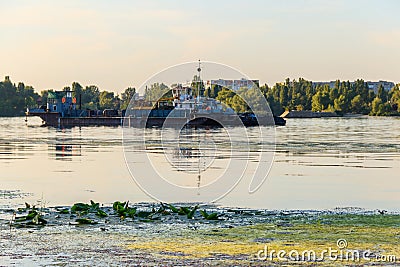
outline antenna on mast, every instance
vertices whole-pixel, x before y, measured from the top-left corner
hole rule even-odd
[[[200,81],[201,64],[201,62],[199,58],[198,63],[199,61],[197,70],[199,74],[198,75]]]
[[[201,81],[201,62],[199,58],[198,63],[198,69],[197,67],[198,75],[198,87],[197,85],[198,89],[197,87],[198,91],[198,98],[200,97],[200,93]]]

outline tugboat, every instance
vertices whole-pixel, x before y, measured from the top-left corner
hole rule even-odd
[[[287,123],[283,118],[272,116],[272,114],[259,118],[254,113],[248,112],[239,114],[235,113],[233,109],[225,106],[219,101],[213,98],[205,97],[200,85],[203,83],[201,79],[201,69],[199,60],[198,73],[197,80],[192,82],[192,86],[184,86],[180,83],[171,89],[172,95],[171,97],[162,96],[157,102],[154,107],[144,107],[139,103],[133,104],[133,107],[126,111],[124,122],[129,126],[163,127],[179,127],[183,126],[204,127],[244,126],[248,127],[261,125],[266,126],[276,125],[283,126]]]
[[[109,109],[98,111],[81,109],[81,102],[77,108],[77,100],[73,95],[73,91],[63,91],[49,92],[47,105],[36,108],[28,108],[25,116],[39,116],[42,120],[44,126],[64,127],[83,126],[121,126],[123,125],[131,127],[179,127],[183,126],[196,127],[246,126],[244,127],[263,125],[261,126],[274,125],[285,125],[286,121],[282,118],[270,115],[269,117],[262,118],[258,118],[252,113],[248,113],[236,114],[233,109],[224,106],[220,101],[203,96],[198,88],[196,96],[193,95],[196,89],[188,86],[176,85],[172,90],[172,97],[162,97],[156,101],[155,105],[145,105],[143,104],[130,106],[127,110],[120,111]],[[200,78],[200,74],[201,70],[199,61],[198,74],[198,82],[202,82]]]
[[[37,108],[27,108],[26,116],[39,116],[42,120],[44,126],[62,127],[83,126],[117,126],[122,125],[123,119],[123,112],[111,109],[99,110],[82,110],[80,103],[78,109],[76,99],[73,95],[73,91],[68,90],[66,91],[61,91],[49,92],[46,106],[42,106]]]

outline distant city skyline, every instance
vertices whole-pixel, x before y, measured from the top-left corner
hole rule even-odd
[[[0,12],[0,40],[2,52],[0,71],[2,78],[9,76],[14,83],[21,81],[39,91],[49,89],[59,90],[75,81],[83,85],[97,85],[100,89],[120,93],[128,87],[138,87],[147,79],[161,70],[180,63],[201,59],[225,64],[240,70],[251,79],[256,79],[271,86],[288,78],[293,79],[303,78],[311,81],[353,80],[361,78],[367,81],[385,80],[400,83],[400,18],[397,13],[400,8],[400,1],[315,1],[311,0],[293,1],[204,1],[200,2],[188,1],[47,1],[34,2],[18,1],[2,1]]]

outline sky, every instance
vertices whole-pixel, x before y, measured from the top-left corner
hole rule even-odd
[[[288,77],[292,79],[300,77],[314,81],[366,79],[400,82],[400,1],[357,1],[267,0],[171,1],[125,1],[121,0],[107,1],[100,0],[18,1],[0,0],[0,76],[9,76],[13,82],[23,81],[27,85],[31,85],[39,92],[46,89],[61,89],[75,81],[83,85],[97,85],[100,89],[119,93],[129,86],[138,87],[156,73],[170,66],[199,59],[226,64],[239,70],[251,78],[270,85],[284,80]]]

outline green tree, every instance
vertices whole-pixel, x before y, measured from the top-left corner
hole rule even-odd
[[[398,110],[396,111],[400,112],[400,84],[398,84],[394,86],[389,93],[390,98],[390,102],[394,110]]]
[[[372,106],[371,112],[370,115],[381,116],[390,115],[391,113],[391,107],[389,103],[385,103],[378,97],[376,97],[373,101],[371,106]]]
[[[365,103],[364,103],[362,98],[361,95],[356,95],[351,101],[351,111],[354,113],[363,113],[364,109],[364,107]]]
[[[77,82],[73,82],[72,85],[73,97],[74,97],[78,100],[77,101],[81,100],[78,98],[82,97],[83,89],[83,87]]]
[[[35,93],[33,87],[29,86],[25,86],[25,84],[21,82],[16,85],[12,83],[10,77],[6,76],[3,82],[0,82],[0,116],[23,116],[27,106],[28,107],[35,106],[39,95]]]
[[[100,92],[99,88],[95,85],[89,85],[91,86],[86,86],[82,91],[82,108],[85,109],[90,109],[94,110],[100,108],[99,102]]]
[[[341,112],[345,112],[347,110],[346,105],[346,101],[347,103],[345,95],[341,95],[336,99],[334,101],[334,109],[337,111]]]
[[[127,109],[128,106],[131,100],[134,96],[136,93],[136,89],[132,87],[128,87],[121,95],[121,109]]]
[[[242,97],[236,94],[235,94],[232,99],[230,107],[236,111],[234,112],[246,112],[248,110],[247,107],[246,103]]]
[[[377,97],[381,99],[383,103],[386,103],[388,100],[388,94],[387,92],[381,84],[380,84],[378,88],[378,90]]]
[[[377,97],[373,100],[372,105],[372,109],[370,115],[381,115],[382,111],[382,105],[383,107],[382,100],[378,97]]]
[[[279,95],[279,101],[282,106],[287,107],[288,103],[288,86],[286,85],[280,85],[279,88],[280,86]]]
[[[267,105],[269,105],[267,101],[267,99],[264,95],[265,91],[257,88],[253,88],[247,89],[248,88],[244,89],[242,90],[244,91],[239,90],[238,93],[243,100],[244,100],[241,108],[242,112],[247,111],[251,111],[259,115],[267,115],[267,111],[268,112],[272,111],[271,107],[270,108],[271,110],[269,110]]]
[[[324,108],[322,101],[322,97],[321,92],[317,92],[312,98],[312,111],[322,111]]]
[[[172,93],[168,86],[167,86],[163,83],[152,83],[149,89],[146,86],[145,93],[145,97],[146,101],[151,102],[154,104],[162,98],[165,97],[171,97],[172,95]]]
[[[215,98],[217,97],[219,92],[221,91],[223,87],[220,85],[216,84],[212,84],[210,89],[209,96],[211,98]]]
[[[335,102],[333,101],[338,98],[339,94],[339,89],[335,87],[331,89],[329,93],[329,97],[331,102]]]
[[[100,93],[99,100],[100,108],[103,109],[119,109],[119,107],[120,105],[118,96],[116,96],[115,97],[114,92],[103,91]]]
[[[268,85],[264,84],[266,85],[261,86],[260,89],[263,93],[265,98],[266,98],[267,102],[268,103],[273,114],[277,116],[281,115],[284,111],[284,109],[281,105],[279,101],[274,96],[274,88],[269,88]]]
[[[312,110],[315,111],[322,111],[326,109],[329,105],[329,96],[326,92],[318,91],[312,98]]]

